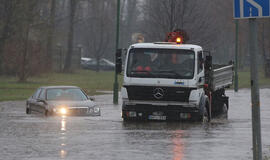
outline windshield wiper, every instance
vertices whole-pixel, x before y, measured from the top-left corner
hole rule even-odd
[[[178,77],[182,77],[184,76],[180,74],[174,70],[160,70],[156,72],[158,73],[162,73],[165,74],[163,73],[167,74],[165,73],[169,74],[173,74]]]
[[[132,69],[131,74],[135,74],[134,73],[138,75],[140,74],[141,75],[150,75],[155,77],[155,73],[154,75],[151,71],[139,71],[133,70]]]

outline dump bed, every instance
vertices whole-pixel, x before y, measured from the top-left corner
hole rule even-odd
[[[226,65],[222,65],[214,64],[212,62],[212,56],[210,55],[208,56],[206,56],[205,67],[205,83],[208,84],[209,88],[212,92],[219,90],[219,89],[228,88],[233,84],[233,82],[234,70],[233,72],[234,66],[232,62]]]
[[[222,88],[227,88],[231,86],[233,82],[233,74],[234,76],[233,69],[233,65],[222,65],[224,66],[218,65],[213,65],[212,79],[212,90],[214,91],[218,90]]]

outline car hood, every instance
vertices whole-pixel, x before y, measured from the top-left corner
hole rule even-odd
[[[85,101],[47,101],[49,107],[53,107],[64,106],[72,108],[79,107],[77,108],[82,107],[94,107],[96,104],[92,101],[89,100]]]

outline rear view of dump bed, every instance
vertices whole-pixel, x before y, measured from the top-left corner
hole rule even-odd
[[[211,90],[213,92],[221,89],[228,88],[232,85],[233,81],[233,74],[234,76],[233,68],[233,64],[223,65],[213,65],[212,62],[212,56],[206,56],[205,73],[206,82]]]
[[[221,89],[222,88],[226,88],[230,87],[231,84],[232,86],[233,80],[233,74],[234,76],[233,69],[233,65],[229,65],[219,68],[213,70],[212,81],[212,87],[214,91],[217,90]]]

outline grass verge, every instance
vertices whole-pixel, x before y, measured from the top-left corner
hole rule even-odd
[[[101,94],[97,91],[113,91],[114,76],[114,72],[100,72],[98,73],[93,71],[87,70],[79,70],[73,73],[49,73],[40,75],[35,77],[29,78],[27,82],[18,83],[16,77],[10,77],[0,76],[0,101],[24,100],[31,96],[37,88],[41,86],[56,85],[73,85],[78,86],[84,89],[89,95]],[[119,84],[122,84],[122,76],[118,76]]]
[[[248,71],[244,71],[246,72],[239,72],[239,88],[250,88],[250,72]],[[269,78],[265,78],[264,74],[261,71],[259,74],[259,84],[261,88],[266,87],[270,87],[270,80]]]
[[[22,83],[18,83],[16,77],[10,77],[0,76],[0,101],[24,100],[31,96],[37,88],[41,86],[56,85],[73,85],[78,86],[84,89],[89,95],[93,95],[100,94],[98,91],[102,90],[107,91],[113,91],[114,76],[114,72],[100,72],[98,73],[93,71],[87,70],[79,70],[73,73],[49,73],[34,77],[30,78],[28,82]],[[250,88],[250,72],[239,72],[239,88]],[[261,72],[259,75],[260,82],[260,86],[264,87],[266,86],[270,86],[270,79],[265,78]],[[122,76],[119,76],[119,88],[122,83]]]

